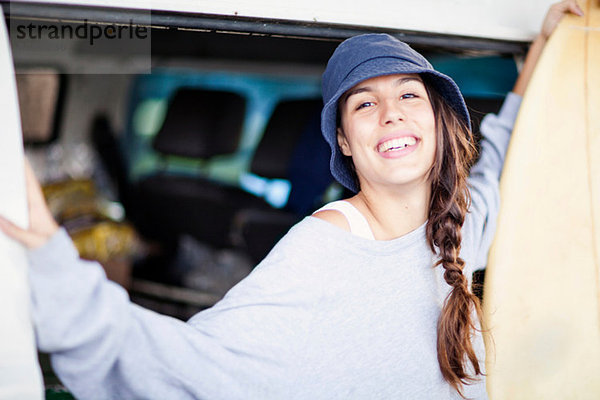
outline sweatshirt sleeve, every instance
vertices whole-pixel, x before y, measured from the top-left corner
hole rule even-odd
[[[58,376],[77,398],[94,399],[165,399],[169,398],[186,399],[208,398],[215,399],[266,398],[269,392],[275,390],[274,382],[284,383],[293,373],[285,361],[299,358],[301,346],[292,346],[284,338],[296,335],[300,344],[310,313],[300,299],[307,297],[297,289],[302,278],[293,267],[283,267],[280,261],[287,258],[286,247],[265,260],[244,280],[230,291],[227,296],[213,307],[198,314],[187,323],[149,311],[130,302],[126,291],[118,285],[107,280],[99,264],[80,259],[67,233],[62,228],[43,247],[29,252],[33,316],[38,347],[41,351],[51,353],[51,362]],[[288,382],[283,387],[294,387]],[[278,393],[283,399],[287,394]]]
[[[473,262],[469,264],[473,270],[485,267],[487,263],[487,257],[496,229],[496,221],[500,206],[499,187],[499,181],[510,138],[521,102],[521,96],[509,92],[498,114],[489,114],[485,116],[480,126],[480,130],[482,135],[480,157],[476,164],[472,167],[468,181],[472,203],[465,220],[463,237],[468,238],[472,251]]]

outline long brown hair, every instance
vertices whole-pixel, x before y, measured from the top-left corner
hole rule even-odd
[[[430,173],[431,187],[431,195],[426,235],[428,243],[433,252],[438,252],[439,259],[434,266],[440,265],[445,269],[444,279],[452,288],[442,308],[437,327],[437,343],[438,361],[443,377],[463,397],[463,385],[471,383],[483,372],[472,345],[471,338],[478,325],[473,316],[473,310],[481,321],[481,310],[479,300],[469,289],[467,277],[463,273],[465,262],[459,255],[462,238],[461,230],[470,202],[470,193],[466,184],[469,170],[477,154],[473,134],[437,91],[424,79],[436,120],[436,130],[437,146],[434,164]],[[469,373],[468,363],[472,365],[473,377]]]

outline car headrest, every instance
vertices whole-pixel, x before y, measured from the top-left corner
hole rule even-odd
[[[153,140],[153,146],[156,151],[164,154],[195,158],[209,158],[216,155],[229,154],[236,150],[240,137],[245,114],[246,103],[243,97],[235,93],[231,92],[190,88],[180,88],[171,98],[163,125]]]
[[[270,179],[287,177],[292,153],[302,134],[313,115],[320,113],[322,106],[322,99],[316,99],[287,100],[279,102],[274,110],[256,150],[249,170],[254,174]]]

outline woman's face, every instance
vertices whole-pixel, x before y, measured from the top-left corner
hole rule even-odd
[[[434,161],[436,150],[435,118],[426,89],[420,76],[416,74],[397,74],[377,77],[365,80],[346,92],[340,99],[339,108],[341,115],[341,124],[338,130],[338,142],[343,154],[352,157],[362,190],[367,186],[422,186],[428,188],[428,176]]]

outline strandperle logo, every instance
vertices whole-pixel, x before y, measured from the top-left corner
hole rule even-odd
[[[21,3],[11,6],[12,16],[9,21],[9,32],[13,55],[17,63],[28,64],[33,59],[47,65],[52,65],[60,69],[61,73],[70,74],[141,74],[152,73],[152,27],[151,12],[145,11],[125,16],[121,14],[99,15],[90,14],[80,15],[73,19],[52,19],[30,18],[19,16],[23,11],[17,6]]]
[[[82,24],[77,26],[67,25],[42,24],[30,22],[27,24],[18,24],[14,27],[17,39],[49,39],[53,40],[76,39],[88,40],[88,42],[92,47],[95,41],[102,39],[116,40],[129,39],[136,39],[143,40],[148,38],[149,33],[147,27],[134,24],[131,19],[128,24],[106,24],[102,25],[95,23],[90,25],[86,18]]]

